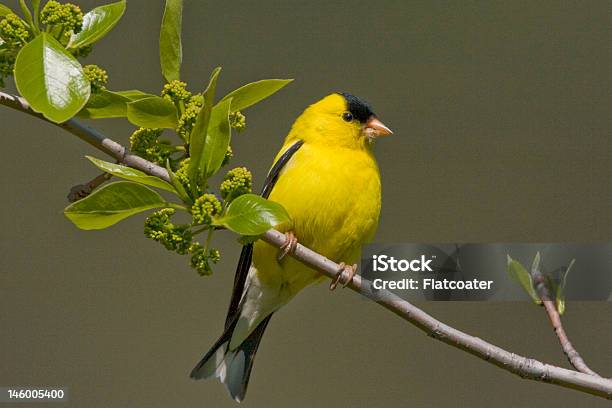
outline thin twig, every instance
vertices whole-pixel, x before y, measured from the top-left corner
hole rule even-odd
[[[84,184],[75,185],[71,188],[69,193],[67,197],[70,202],[74,202],[86,197],[91,194],[94,190],[105,182],[112,178],[112,174],[104,172],[100,174],[88,182]]]
[[[539,268],[539,262],[530,272],[536,293],[541,300],[553,328],[557,336],[563,351],[573,367],[580,372],[599,377],[601,376],[589,368],[570,341],[563,327],[560,315],[557,309],[556,304],[551,293],[550,281],[542,272]]]
[[[382,306],[436,339],[480,358],[505,370],[527,379],[549,383],[576,390],[612,400],[612,380],[547,364],[512,353],[494,345],[444,324],[409,302],[386,290],[374,292],[362,289],[370,286],[370,282],[356,275],[347,287],[370,298]],[[97,131],[81,124],[75,120],[69,120],[68,122],[58,125],[125,164],[168,181],[168,174],[165,169],[136,156],[126,154],[126,149],[117,143],[105,137]],[[341,266],[299,243],[290,255],[299,261],[319,271],[329,278],[336,278]],[[43,119],[41,115],[34,113],[22,98],[0,93],[0,103]],[[285,235],[271,228],[259,238],[279,249],[285,242]]]
[[[551,300],[544,300],[542,301],[553,328],[558,338],[562,348],[570,363],[577,371],[599,377],[600,375],[588,367],[580,355],[573,346],[568,337],[565,331],[558,311],[555,305],[555,302]]]

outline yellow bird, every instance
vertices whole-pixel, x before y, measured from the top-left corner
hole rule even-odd
[[[295,121],[267,177],[262,195],[283,205],[292,218],[292,225],[284,230],[287,240],[280,253],[278,249],[262,241],[243,247],[236,273],[233,292],[223,334],[192,371],[191,377],[195,379],[216,377],[225,384],[232,398],[240,402],[245,395],[254,357],[265,329],[272,315],[305,287],[322,279],[321,275],[290,257],[285,257],[295,246],[298,238],[303,245],[341,264],[352,280],[356,266],[346,266],[358,261],[361,246],[372,238],[377,227],[381,204],[381,187],[379,170],[372,151],[375,138],[393,133],[374,114],[368,103],[357,97],[344,93],[334,93],[308,107]],[[330,287],[336,288],[337,280]]]

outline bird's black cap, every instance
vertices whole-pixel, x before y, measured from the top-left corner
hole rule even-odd
[[[360,98],[350,94],[343,92],[338,93],[343,96],[347,102],[348,109],[351,114],[362,123],[366,123],[371,116],[375,115],[370,106],[367,102]]]

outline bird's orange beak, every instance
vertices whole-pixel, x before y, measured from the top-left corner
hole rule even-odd
[[[394,133],[375,116],[372,116],[364,125],[364,133],[369,137],[377,137],[386,136]]]

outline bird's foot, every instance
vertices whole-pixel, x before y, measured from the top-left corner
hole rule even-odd
[[[351,266],[346,264],[343,262],[339,264],[339,268],[338,273],[335,279],[331,282],[330,287],[331,291],[335,290],[338,284],[342,282],[342,288],[346,287],[347,285],[351,283],[357,271],[357,263]]]
[[[293,231],[289,231],[285,233],[285,242],[280,248],[281,251],[277,258],[279,262],[288,255],[294,252],[297,246],[298,241]]]

